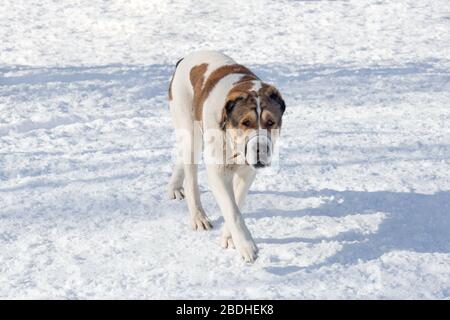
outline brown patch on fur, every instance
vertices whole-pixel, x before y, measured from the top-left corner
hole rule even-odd
[[[233,64],[231,65],[227,65],[220,67],[213,71],[207,79],[202,88],[200,94],[196,97],[194,96],[194,104],[193,102],[195,120],[201,120],[202,116],[203,105],[205,101],[208,97],[210,93],[218,82],[225,77],[231,74],[242,74],[249,77],[245,78],[250,80],[250,76],[253,80],[257,79],[256,75],[246,67],[238,64]],[[243,79],[241,79],[237,82],[239,82]]]
[[[250,80],[245,82],[236,82],[234,86],[229,92],[226,99],[227,101],[231,101],[236,99],[239,97],[244,98],[244,99],[248,97],[253,86],[253,84]]]
[[[204,80],[204,75],[207,69],[208,65],[207,63],[204,63],[193,67],[190,72],[190,81],[193,88],[194,93],[193,100],[193,111],[195,120],[201,120],[202,116],[202,109],[199,102],[202,96],[202,90],[205,79]]]
[[[240,83],[252,81],[259,80],[258,76],[257,78],[253,73],[251,74],[246,74],[240,79],[236,82],[233,84],[240,84]]]

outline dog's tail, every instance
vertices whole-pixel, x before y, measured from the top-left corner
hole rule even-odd
[[[177,68],[179,64],[184,58],[180,58],[182,59],[178,60],[175,66],[175,70]]]
[[[170,81],[168,92],[169,101],[170,99],[171,101],[173,97],[172,96],[172,84],[175,74],[177,68],[180,63],[183,59],[182,57],[180,60],[178,60],[175,66],[175,69],[173,73],[172,77]]]

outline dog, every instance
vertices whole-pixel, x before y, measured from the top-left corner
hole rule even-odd
[[[271,164],[273,151],[282,123],[282,117],[286,107],[280,92],[273,86],[263,82],[250,70],[226,55],[216,51],[196,51],[177,62],[169,87],[168,94],[170,111],[176,135],[176,160],[168,188],[169,198],[174,199],[186,198],[190,216],[190,225],[195,230],[208,230],[213,227],[201,205],[197,174],[199,159],[203,149],[209,185],[223,215],[225,222],[221,231],[220,243],[223,248],[236,248],[245,262],[253,262],[257,257],[257,247],[247,227],[241,214],[245,198],[258,170]]]

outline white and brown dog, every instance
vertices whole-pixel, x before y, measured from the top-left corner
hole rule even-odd
[[[204,155],[209,184],[221,210],[225,221],[221,236],[221,246],[225,248],[235,247],[246,262],[255,261],[257,254],[257,247],[243,219],[241,212],[247,192],[255,177],[256,169],[270,165],[273,147],[281,125],[285,104],[280,94],[276,88],[263,82],[247,68],[238,64],[228,56],[215,51],[201,51],[190,54],[178,62],[169,87],[169,103],[177,138],[177,159],[169,185],[169,197],[173,199],[183,199],[185,195],[190,213],[190,223],[193,229],[204,230],[213,228],[201,205],[197,176],[198,161],[204,144]]]

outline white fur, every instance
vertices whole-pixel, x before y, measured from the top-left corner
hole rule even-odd
[[[258,123],[258,130],[260,127],[260,123],[261,111],[260,102],[260,98],[258,95],[257,100],[257,110],[256,108]],[[253,81],[253,85],[252,90],[258,92],[261,87],[261,82],[259,81]]]
[[[224,132],[219,128],[226,97],[235,82],[241,78],[243,74],[232,74],[221,79],[210,93],[203,106],[203,115],[201,124],[195,122],[192,110],[193,90],[190,81],[190,71],[193,67],[204,63],[208,64],[205,79],[220,66],[236,63],[229,57],[216,51],[200,51],[191,54],[184,58],[177,67],[172,84],[172,99],[170,103],[170,109],[177,134],[177,141],[178,157],[169,186],[169,196],[173,198],[182,198],[185,194],[191,218],[191,226],[195,229],[209,229],[211,225],[201,205],[197,179],[197,162],[191,163],[191,158],[197,161],[202,149],[203,138],[200,129],[207,130],[213,130],[218,137],[209,136],[205,138],[205,153],[213,157],[222,157],[222,144],[215,143],[222,141]],[[215,163],[207,162],[207,169],[208,181],[224,217],[225,223],[222,231],[221,242],[222,247],[235,247],[246,262],[250,262],[256,260],[257,247],[242,217],[241,212],[246,195],[255,176],[255,170],[247,165],[225,166],[221,159],[217,159]]]

